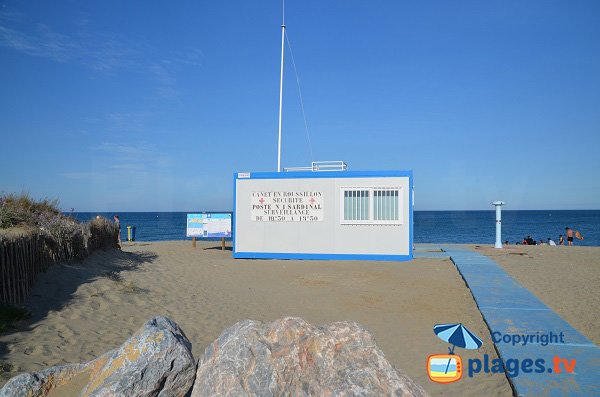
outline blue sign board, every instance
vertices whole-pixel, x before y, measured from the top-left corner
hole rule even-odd
[[[232,213],[203,213],[201,214],[187,214],[187,228],[186,235],[187,237],[208,238],[213,238],[217,237],[228,238],[232,236]]]

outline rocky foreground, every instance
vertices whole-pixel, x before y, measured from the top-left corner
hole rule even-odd
[[[194,361],[190,341],[176,323],[165,317],[155,317],[149,321],[120,347],[86,363],[54,367],[38,372],[21,374],[11,379],[0,391],[0,397],[109,396],[193,396],[277,396],[281,395],[300,396],[342,395],[347,396],[428,396],[424,390],[386,360],[370,333],[355,322],[346,321],[318,327],[311,325],[299,318],[284,318],[268,324],[248,320],[240,322],[227,329],[208,347],[198,362]]]

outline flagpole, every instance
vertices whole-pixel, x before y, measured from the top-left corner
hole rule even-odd
[[[285,27],[285,0],[283,0],[283,9],[282,24],[281,26],[282,30],[281,53],[280,81],[279,109],[279,119],[278,142],[278,154],[277,171],[281,173],[281,146],[282,124],[282,106],[283,84],[284,58],[284,51]]]

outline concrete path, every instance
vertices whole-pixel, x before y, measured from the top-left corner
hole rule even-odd
[[[465,247],[450,245],[417,246],[414,257],[450,257],[470,289],[477,305],[487,323],[493,338],[506,340],[495,341],[496,349],[504,362],[507,374],[518,396],[600,396],[600,349],[510,276],[494,261],[488,257],[472,251]],[[542,346],[543,335],[548,335],[552,340],[546,346]],[[528,343],[524,344],[523,338],[529,338]],[[594,317],[598,312],[588,314]]]

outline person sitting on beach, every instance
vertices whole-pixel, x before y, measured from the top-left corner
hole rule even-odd
[[[573,246],[573,231],[570,227],[566,227],[565,229],[566,231],[568,246]]]
[[[524,245],[528,245],[528,241],[526,237],[525,236],[521,244]]]
[[[556,244],[549,236],[548,238],[548,245],[551,246],[556,246]]]
[[[527,244],[530,245],[536,245],[536,243],[534,239],[530,236],[527,236]]]
[[[545,241],[542,239],[541,238],[538,244],[539,245],[546,245]]]
[[[564,240],[563,235],[559,235],[559,243],[557,244],[561,245],[564,245]]]
[[[117,237],[117,242],[119,249],[121,245],[121,230],[119,217],[118,215],[114,215],[114,219],[115,225],[116,225],[118,230]]]

